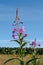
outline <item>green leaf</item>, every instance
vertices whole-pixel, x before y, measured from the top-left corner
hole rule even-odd
[[[12,60],[14,60],[14,58],[9,58],[11,59],[6,60],[3,65],[4,65],[8,62]]]
[[[3,65],[4,65],[8,62],[12,60],[18,59],[16,60],[20,61],[20,65],[24,65],[24,62],[18,58],[13,58],[6,60]]]
[[[31,59],[26,62],[26,65],[29,65],[29,63],[39,58],[34,58],[36,59]]]
[[[21,44],[19,40],[12,40],[10,41],[15,41],[16,42],[20,45]]]
[[[24,42],[21,46],[22,49],[27,43],[28,42]]]
[[[16,50],[13,50],[10,52],[15,53],[16,53]]]
[[[23,65],[24,65],[24,62],[20,60],[20,64]]]

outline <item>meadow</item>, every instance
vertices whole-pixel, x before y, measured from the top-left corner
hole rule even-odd
[[[14,54],[15,55],[10,55],[4,54],[0,54],[0,65],[3,65],[3,64],[6,60],[10,58],[14,58],[18,56]],[[17,60],[14,60],[7,62],[5,65],[20,65],[20,62]],[[25,62],[31,58],[31,55],[29,54],[24,57],[23,58],[24,62],[27,63]],[[40,59],[40,65],[43,65],[43,55],[39,55]],[[31,65],[32,65],[32,64],[31,63]]]

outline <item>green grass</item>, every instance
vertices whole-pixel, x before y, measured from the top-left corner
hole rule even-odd
[[[4,65],[3,64],[5,61],[6,60],[10,58],[17,57],[14,55],[8,55],[0,54],[0,65]],[[11,61],[6,63],[6,65],[20,65],[18,60],[13,60]],[[28,54],[27,56],[23,58],[24,62],[28,61],[31,57],[32,56]],[[39,55],[40,59],[40,65],[42,65],[43,63],[43,55]]]

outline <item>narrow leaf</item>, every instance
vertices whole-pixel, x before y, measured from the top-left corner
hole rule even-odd
[[[27,43],[28,42],[24,42],[21,46],[23,48]]]
[[[27,34],[25,34],[22,38],[22,41],[26,36],[27,38]]]
[[[20,61],[20,64],[23,65],[24,65],[24,62],[18,58],[12,58],[7,60],[6,60],[3,65],[4,65],[8,62],[12,60],[18,59],[16,60]]]
[[[14,41],[18,43],[19,45],[20,43],[20,41],[16,40],[12,40],[10,41]]]
[[[30,59],[30,60],[26,62],[26,65],[29,65],[30,62],[34,61],[34,59]],[[37,59],[39,58],[35,58],[35,60]]]
[[[9,58],[11,59],[6,60],[3,65],[4,65],[8,62],[12,60],[14,60],[14,58]]]

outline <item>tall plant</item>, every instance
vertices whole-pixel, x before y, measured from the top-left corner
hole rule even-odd
[[[19,54],[19,55],[21,58],[22,59],[18,58],[13,58],[9,59],[3,63],[5,64],[9,61],[16,59],[19,60],[21,65],[24,65],[23,58],[25,56],[25,52],[26,52],[24,48],[25,46],[28,42],[24,40],[26,39],[23,38],[27,37],[27,34],[24,33],[24,29],[25,31],[23,24],[23,22],[20,22],[20,20],[18,16],[18,9],[16,9],[16,18],[14,22],[16,23],[12,25],[14,25],[14,27],[12,33],[13,40],[10,40],[16,42],[19,44],[20,50],[18,50]]]
[[[34,59],[32,62],[33,65],[39,65],[39,60],[38,62],[36,61],[40,59],[39,58],[37,55],[37,51],[36,46],[41,46],[39,45],[41,44],[36,42],[36,37],[34,41],[31,42],[33,43],[30,44],[33,49],[32,55],[32,59]],[[37,59],[35,59],[36,57]]]
[[[26,53],[25,52],[24,46],[28,43],[23,39],[28,36],[26,35],[28,34],[24,34],[24,26],[20,27],[22,28],[14,28],[12,34],[12,36],[14,40],[11,40],[17,42],[18,43],[20,48],[19,52],[20,56],[22,56]]]
[[[22,24],[24,23],[20,22],[20,20],[18,16],[18,8],[16,11],[16,18],[14,26],[12,33],[13,40],[11,40],[18,43],[20,47],[19,54],[21,58],[17,57],[18,58],[12,58],[5,61],[3,65],[4,65],[8,62],[12,60],[18,59],[16,60],[20,61],[20,65],[25,65],[29,65],[31,61],[33,64],[33,65],[37,65],[36,62],[36,61],[38,58],[36,56],[36,49],[35,51],[36,43],[36,38],[35,41],[33,41],[30,45],[34,47],[34,52],[32,54],[32,58],[27,61],[26,64],[24,62],[23,58],[25,54],[25,48],[24,50],[25,45],[29,42],[25,41],[25,39],[23,38],[27,37],[27,34],[24,33],[24,29],[25,30],[23,25]],[[40,46],[40,44],[37,45]]]

